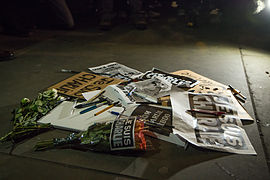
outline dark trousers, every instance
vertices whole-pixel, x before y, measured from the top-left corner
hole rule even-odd
[[[50,21],[48,22],[60,28],[68,29],[72,28],[74,25],[74,20],[71,12],[66,2],[66,0],[41,0],[41,6],[43,3],[43,10],[45,13],[42,15],[40,15],[44,17],[44,14],[47,15],[48,18],[42,18],[46,21]]]
[[[117,8],[122,8],[126,6],[122,4],[128,4],[130,7],[132,12],[136,13],[139,12],[143,11],[143,0],[117,0],[117,2],[114,2],[114,0],[97,0],[100,11],[101,14],[106,13],[111,13]],[[119,7],[114,7],[117,6]]]

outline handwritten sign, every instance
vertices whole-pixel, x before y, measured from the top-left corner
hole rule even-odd
[[[102,76],[91,73],[83,72],[80,73],[75,75],[48,88],[49,89],[53,89],[51,88],[57,89],[57,91],[61,94],[63,94],[83,99],[82,93],[96,90],[100,90],[103,89],[109,85],[116,84],[123,81],[118,79],[107,77]]]

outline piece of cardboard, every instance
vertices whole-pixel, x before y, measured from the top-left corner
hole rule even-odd
[[[180,75],[182,76],[186,76],[199,81],[199,84],[188,90],[190,91],[195,90],[192,92],[197,93],[210,93],[221,94],[226,93],[228,86],[225,85],[208,78],[196,73],[189,70],[182,70],[174,72],[172,74]]]
[[[118,79],[102,76],[91,73],[85,72],[81,72],[52,86],[47,89],[51,89],[53,88],[57,90],[60,94],[62,94],[83,99],[82,93],[97,90],[101,90],[108,86],[108,85],[117,84],[124,81]]]
[[[228,86],[198,74],[189,70],[181,70],[171,73],[174,74],[184,76],[186,76],[199,81],[199,84],[195,86],[193,88],[187,89],[191,92],[196,93],[207,93],[205,94],[212,93],[222,95],[227,95],[232,93],[229,89],[228,91]],[[237,98],[232,98],[239,111],[238,111],[240,119],[245,120],[252,120],[253,122],[253,118],[248,114],[244,108],[236,99]]]

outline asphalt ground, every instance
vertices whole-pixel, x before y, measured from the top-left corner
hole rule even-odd
[[[211,23],[204,18],[200,19],[198,28],[187,28],[183,19],[175,14],[174,10],[162,14],[161,19],[149,21],[148,29],[142,31],[136,30],[131,23],[118,24],[110,31],[100,31],[93,22],[88,23],[84,18],[75,30],[69,31],[36,29],[29,38],[21,38],[10,36],[0,35],[0,48],[15,51],[16,58],[13,60],[0,62],[1,76],[1,97],[0,108],[1,118],[0,135],[3,135],[12,129],[11,121],[12,117],[11,111],[18,106],[21,98],[26,97],[33,99],[39,92],[72,75],[67,73],[61,73],[60,69],[70,69],[78,71],[86,71],[88,67],[92,67],[114,61],[121,63],[144,72],[154,67],[170,72],[185,69],[190,70],[224,84],[230,84],[239,89],[247,96],[247,101],[244,106],[249,114],[254,118],[255,122],[244,127],[252,144],[257,152],[257,156],[231,154],[207,150],[190,146],[186,151],[181,147],[164,142],[160,144],[160,153],[151,154],[147,153],[141,156],[125,156],[65,149],[56,149],[39,152],[34,152],[33,147],[37,141],[55,137],[63,137],[70,133],[66,131],[56,130],[47,132],[26,140],[14,146],[10,143],[0,144],[0,175],[1,179],[33,178],[45,179],[49,178],[58,179],[137,179],[199,179],[215,179],[269,179],[269,156],[270,152],[269,129],[270,76],[269,19],[268,14],[254,16],[250,15],[236,16],[237,12],[224,14],[224,18],[218,23]]]

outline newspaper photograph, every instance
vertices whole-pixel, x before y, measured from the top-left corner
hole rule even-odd
[[[197,146],[215,150],[240,154],[251,154],[255,155],[256,153],[245,131],[242,127],[241,121],[237,113],[238,111],[237,107],[233,104],[232,96],[223,96],[215,94],[199,94],[180,91],[176,89],[173,89],[170,95],[173,112],[173,125],[178,131],[179,135],[191,143]]]
[[[124,65],[120,64],[116,62],[112,62],[107,64],[95,67],[88,68],[90,71],[96,74],[97,74],[113,78],[125,80],[130,80],[136,78],[142,74],[140,71],[130,68]]]
[[[148,79],[141,81],[137,82],[133,82],[127,85],[126,88],[133,89],[135,94],[138,93],[144,94],[152,97],[156,99],[160,97],[169,95],[171,88],[172,85],[168,82],[161,79],[155,78],[150,78],[152,79]]]

